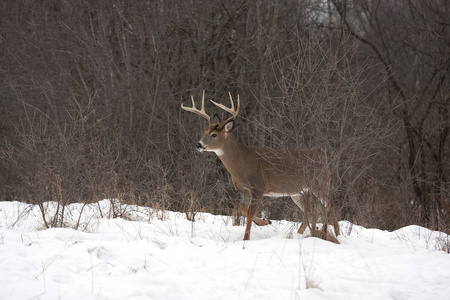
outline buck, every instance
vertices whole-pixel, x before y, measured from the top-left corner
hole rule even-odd
[[[279,197],[290,196],[303,212],[303,221],[297,232],[302,235],[312,219],[315,227],[314,212],[323,211],[325,232],[328,219],[332,221],[336,237],[339,233],[339,226],[334,214],[329,197],[330,183],[330,173],[327,162],[326,152],[319,148],[305,150],[287,151],[242,145],[233,138],[231,133],[235,127],[235,120],[239,112],[240,102],[238,94],[236,110],[230,92],[229,95],[231,104],[230,108],[210,100],[215,105],[231,115],[227,120],[221,119],[216,115],[211,119],[205,111],[204,104],[205,92],[203,91],[201,110],[197,109],[192,95],[192,107],[186,107],[181,103],[182,109],[199,115],[207,120],[209,124],[203,136],[196,145],[196,149],[201,152],[206,151],[214,152],[220,159],[231,176],[233,184],[243,195],[240,205],[240,209],[247,221],[243,240],[249,240],[250,236],[252,221],[259,226],[268,225],[270,221],[259,218],[256,215],[258,208],[264,197]]]

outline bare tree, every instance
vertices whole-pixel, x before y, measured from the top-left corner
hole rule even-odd
[[[445,1],[435,1],[424,3],[420,1],[398,1],[394,3],[386,2],[359,1],[350,3],[334,1],[335,6],[344,23],[344,27],[349,33],[372,51],[381,64],[387,77],[384,85],[388,92],[385,96],[395,117],[403,123],[403,133],[396,140],[400,164],[397,171],[407,174],[407,181],[411,188],[404,201],[411,202],[426,225],[435,228],[441,228],[448,225],[449,202],[448,185],[449,168],[448,163],[450,156],[448,136],[449,132],[450,85],[449,81],[450,59],[449,55],[450,27],[446,19],[450,9]]]

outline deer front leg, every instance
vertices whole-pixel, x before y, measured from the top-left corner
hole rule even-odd
[[[256,216],[256,212],[252,219],[253,222],[258,226],[265,226],[271,224],[273,223],[270,220],[266,219],[262,219]],[[246,216],[246,213],[243,214]],[[258,209],[258,204],[257,207]]]
[[[256,225],[261,226],[265,226],[269,224],[271,224],[271,222],[270,220],[262,219],[256,216],[256,212],[255,214],[252,219],[252,220]],[[247,217],[248,205],[248,203],[241,202],[240,207],[242,215]]]
[[[251,230],[252,222],[255,217],[256,212],[258,207],[258,204],[252,201],[249,206],[247,210],[246,219],[247,217],[246,230],[245,228],[244,240],[250,240],[250,234]]]
[[[249,240],[250,238],[251,227],[253,222],[259,226],[263,226],[271,223],[267,220],[263,220],[255,216],[259,206],[259,204],[262,200],[262,196],[260,197],[252,194],[252,193],[248,191],[243,193],[243,197],[240,205],[241,213],[246,216],[246,227],[244,235],[244,240]]]

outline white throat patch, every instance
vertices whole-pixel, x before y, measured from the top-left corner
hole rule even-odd
[[[215,154],[219,156],[223,155],[224,151],[223,153],[223,150],[219,149],[215,150],[205,150],[207,151],[217,153]]]

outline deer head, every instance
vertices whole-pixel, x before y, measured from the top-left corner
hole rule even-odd
[[[191,95],[192,103],[192,107],[185,107],[182,103],[181,108],[199,115],[208,120],[209,124],[208,127],[203,136],[196,145],[196,149],[201,152],[204,151],[208,151],[215,152],[218,156],[222,155],[225,144],[229,138],[229,134],[233,131],[235,125],[234,121],[239,112],[240,105],[239,94],[238,99],[237,109],[235,109],[233,100],[231,95],[229,92],[231,107],[229,108],[223,105],[210,100],[214,105],[233,115],[224,121],[223,114],[221,120],[216,113],[212,119],[206,113],[204,109],[204,100],[205,92],[203,91],[201,110],[197,109],[193,98]]]

